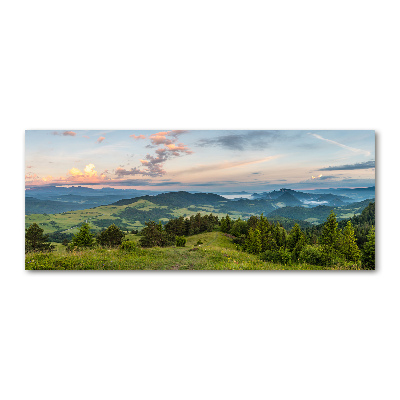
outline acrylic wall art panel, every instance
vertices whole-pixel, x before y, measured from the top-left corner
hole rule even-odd
[[[375,269],[375,132],[371,131],[195,130],[32,130],[25,133],[26,153],[25,198],[25,268],[31,270],[43,269],[54,270],[296,270],[322,269],[352,270]]]

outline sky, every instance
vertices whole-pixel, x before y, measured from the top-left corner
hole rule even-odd
[[[205,192],[235,192],[239,191],[256,192],[287,188],[302,190],[334,188],[367,187],[375,185],[375,132],[370,130],[309,131],[259,130],[79,130],[28,130],[25,135],[25,177],[26,189],[35,186],[86,186],[95,188],[110,187],[122,189],[141,189],[161,191],[183,190]]]

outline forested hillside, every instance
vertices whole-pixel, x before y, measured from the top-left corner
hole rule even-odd
[[[367,240],[367,235],[371,228],[375,226],[375,202],[370,202],[363,210],[360,215],[355,216],[348,219],[342,220],[338,222],[338,228],[343,229],[346,225],[349,220],[353,225],[358,246],[363,247]],[[323,224],[319,224],[319,225],[307,227],[304,232],[311,242],[316,243],[318,235],[319,236],[323,228]],[[366,204],[363,201],[362,204]]]
[[[147,221],[151,220],[160,221],[165,225],[171,218],[184,217],[189,217],[198,213],[203,215],[212,213],[221,218],[228,213],[233,218],[249,219],[252,215],[265,215],[272,221],[279,222],[288,230],[297,222],[302,229],[323,223],[332,209],[339,220],[349,218],[361,213],[362,209],[368,205],[369,200],[336,207],[321,205],[315,207],[295,206],[287,206],[283,203],[276,201],[283,198],[289,203],[294,197],[292,192],[279,192],[276,200],[268,199],[251,200],[245,199],[229,200],[216,194],[179,192],[164,193],[154,196],[143,196],[127,199],[123,199],[110,205],[93,207],[88,209],[58,212],[58,204],[49,200],[43,201],[32,199],[31,205],[37,203],[37,213],[26,216],[26,227],[35,222],[43,228],[46,234],[50,234],[53,241],[61,242],[77,231],[83,223],[90,222],[97,232],[113,223],[126,231],[143,229]],[[66,203],[72,208],[79,207],[78,205]]]

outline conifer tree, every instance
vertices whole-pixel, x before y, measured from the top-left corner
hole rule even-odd
[[[252,215],[248,220],[247,223],[249,229],[251,228],[255,229],[257,226],[259,219],[257,216]]]
[[[336,218],[336,216],[332,210],[327,220],[323,226],[320,238],[319,239],[320,244],[322,244],[327,252],[331,253],[333,251],[337,249],[338,243],[338,224]]]
[[[93,247],[94,243],[94,235],[91,233],[89,224],[85,223],[80,227],[80,228],[79,232],[72,237],[71,242],[71,246],[73,247],[84,248],[88,248]]]
[[[262,237],[262,251],[270,250],[274,251],[278,249],[277,243],[275,238],[271,229],[270,229],[264,237]]]
[[[39,224],[33,223],[30,227],[26,229],[25,238],[25,252],[32,251],[50,251],[54,250],[54,246],[48,242],[48,235],[43,234],[44,230],[37,225]]]
[[[288,236],[287,241],[287,247],[292,253],[292,258],[294,261],[297,260],[302,249],[306,243],[306,238],[299,225],[296,223],[291,230]]]
[[[278,223],[277,222],[276,231],[276,235],[275,239],[278,247],[286,247],[287,237],[286,230]]]
[[[252,228],[250,228],[246,239],[245,242],[245,250],[250,253],[255,254],[256,250],[255,241],[255,230]]]
[[[351,221],[348,221],[346,226],[343,230],[343,240],[341,248],[341,252],[343,253],[347,260],[356,262],[360,259],[361,253],[357,245],[356,240],[354,229]]]
[[[156,247],[154,246],[164,247],[169,245],[173,245],[175,241],[175,237],[171,234],[165,231],[161,222],[157,223],[150,221],[145,223],[146,227],[142,229],[141,234],[142,236],[139,242],[142,247]]]
[[[258,229],[257,228],[254,232],[254,253],[256,254],[260,254],[262,251],[262,238],[261,231]]]
[[[272,230],[272,228],[269,222],[264,216],[262,213],[257,223],[257,229],[258,229],[260,233],[261,247],[261,251],[259,252],[264,252],[265,250],[269,248],[270,242],[273,237]]]
[[[224,216],[221,220],[221,231],[228,234],[231,229],[232,225],[232,221],[228,214],[225,218]]]
[[[367,241],[364,245],[362,255],[362,264],[365,269],[375,269],[375,227],[372,227],[369,232],[369,233],[367,237]]]

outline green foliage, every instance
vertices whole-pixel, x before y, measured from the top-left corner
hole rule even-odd
[[[353,265],[339,264],[332,266],[321,266],[306,263],[290,264],[284,264],[281,257],[279,262],[262,261],[258,255],[253,255],[236,249],[234,244],[222,232],[206,232],[187,239],[187,247],[182,248],[172,247],[158,247],[142,249],[137,249],[134,253],[117,249],[104,249],[100,248],[75,250],[67,253],[60,251],[49,253],[42,253],[34,252],[26,254],[25,268],[35,270],[45,269],[50,270],[169,270],[175,269],[184,270],[294,270],[337,269],[356,269]],[[195,251],[190,251],[195,243],[200,240],[205,243]]]
[[[121,245],[119,247],[120,250],[127,252],[134,252],[137,250],[137,246],[135,242],[128,240],[124,240],[126,241],[122,241]]]
[[[98,244],[99,244],[104,247],[106,246],[109,247],[116,247],[120,246],[125,235],[121,229],[116,226],[117,225],[111,224],[108,228],[104,230],[98,235],[96,239]]]
[[[186,240],[185,236],[176,236],[175,241],[177,247],[185,247],[186,241]]]
[[[94,237],[94,236],[91,231],[90,228],[89,224],[85,223],[80,227],[80,228],[79,232],[73,236],[73,237],[70,244],[70,248],[89,248],[93,247],[95,242]]]
[[[230,215],[226,215],[226,217],[221,218],[220,227],[221,232],[228,233],[229,233],[232,227],[233,222],[229,216]]]
[[[369,232],[367,239],[368,239],[363,248],[362,257],[362,265],[364,269],[375,269],[375,227],[372,227]]]
[[[261,254],[260,255],[260,259],[263,261],[276,263],[280,263],[280,259],[279,254],[277,251],[269,250],[267,250]]]
[[[255,229],[251,228],[250,229],[244,243],[244,248],[248,253],[253,254],[257,254],[258,247],[256,242]]]
[[[346,226],[343,230],[343,237],[342,241],[341,252],[347,260],[356,262],[360,260],[361,253],[357,245],[354,229],[351,221],[348,221]]]
[[[245,235],[248,231],[248,226],[246,222],[247,221],[242,220],[239,218],[238,220],[234,221],[231,228],[229,233],[234,236],[236,237],[240,237],[241,235]]]
[[[73,236],[73,234],[71,233],[65,233],[58,231],[57,231],[48,235],[49,241],[59,243],[63,243],[66,241],[68,241],[68,243]]]
[[[267,262],[271,262],[280,264],[285,265],[291,265],[292,257],[292,255],[288,249],[282,247],[277,250],[267,250],[264,252],[260,254],[260,259]]]
[[[319,239],[319,243],[324,247],[326,252],[331,252],[337,248],[338,244],[338,225],[335,214],[332,210],[327,220],[323,226],[320,238]]]
[[[54,246],[48,242],[48,235],[43,234],[44,230],[35,223],[33,223],[30,227],[26,229],[25,238],[25,252],[35,251],[39,251],[46,252],[54,250]]]
[[[369,200],[359,203],[355,203],[361,206],[367,202],[369,202],[366,208],[362,210],[361,214],[345,220],[338,221],[338,229],[344,229],[346,226],[348,221],[350,220],[353,226],[358,247],[361,249],[367,240],[367,236],[372,226],[375,226],[375,202],[371,202]],[[316,225],[306,228],[305,232],[308,242],[314,244],[317,242],[317,239],[321,234],[323,226],[322,224]],[[315,210],[315,208],[311,208],[310,210]],[[356,210],[354,208],[353,212]]]
[[[175,240],[174,236],[166,231],[161,223],[156,224],[153,220],[146,223],[146,227],[142,229],[141,234],[142,236],[139,242],[140,246],[145,247],[157,247],[155,246],[162,247],[169,246],[174,244]]]
[[[195,215],[193,215],[188,218],[181,217],[169,220],[165,226],[165,231],[174,236],[189,236],[205,232],[210,232],[214,230],[214,226],[218,224],[218,217],[211,214],[202,216],[199,212]]]
[[[361,215],[355,216],[350,219],[350,223],[351,222],[354,228],[355,235],[358,247],[362,248],[367,241],[367,236],[370,230],[375,224],[375,202],[370,202],[366,208],[362,211]],[[348,221],[339,221],[338,226],[340,228],[344,228]]]
[[[298,260],[300,253],[302,249],[305,245],[306,244],[306,240],[305,236],[300,227],[298,224],[295,224],[289,234],[287,238],[286,244],[288,249],[292,254],[292,258],[294,262],[295,261]]]
[[[280,248],[279,248],[278,252],[280,260],[280,263],[285,265],[289,265],[291,264],[292,256],[291,252],[287,249],[282,247]]]
[[[320,266],[326,265],[328,260],[323,248],[321,245],[305,245],[302,249],[299,255],[299,261],[302,262],[314,265],[322,265]]]

